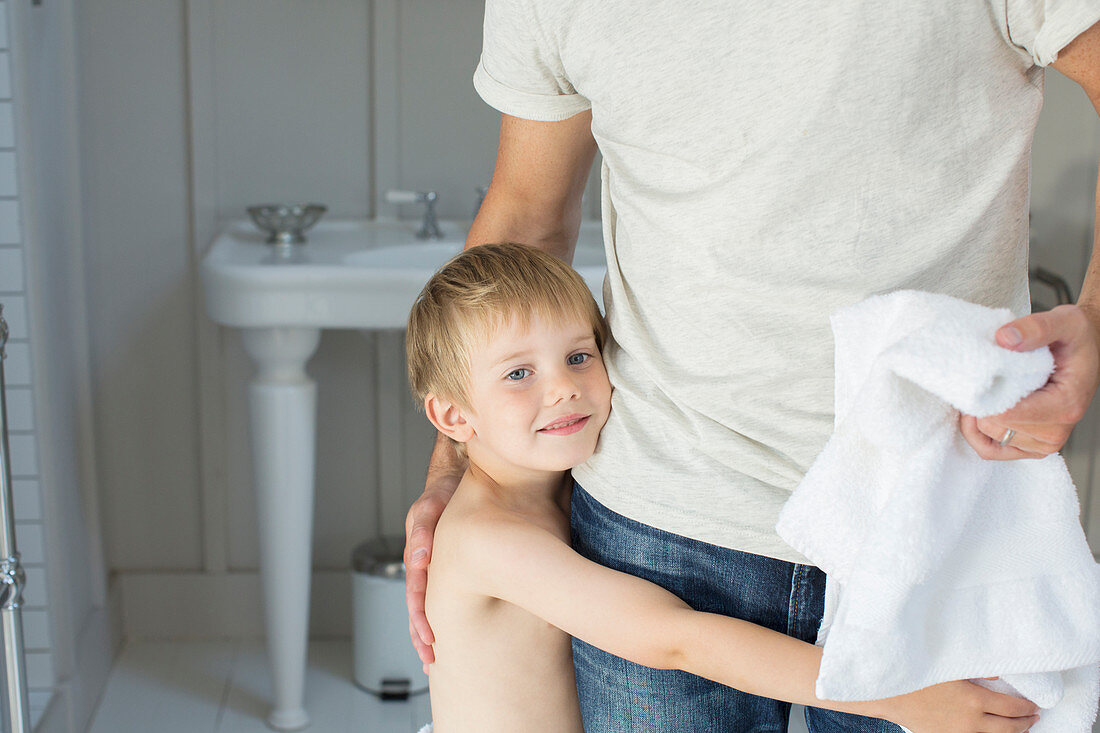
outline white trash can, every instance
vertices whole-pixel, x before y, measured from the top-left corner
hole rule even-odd
[[[429,678],[423,673],[422,664],[409,638],[408,615],[405,599],[405,570],[402,559],[404,538],[381,538],[360,543],[352,553],[352,586],[354,681],[360,687],[386,700],[399,699],[427,691]]]

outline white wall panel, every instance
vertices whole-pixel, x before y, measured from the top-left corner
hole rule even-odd
[[[6,99],[11,97],[10,70],[10,54],[6,51],[0,51],[0,98]]]
[[[10,339],[28,339],[28,329],[26,309],[26,298],[21,295],[4,295],[0,302],[3,307],[3,317],[8,324]]]
[[[0,196],[14,196],[18,195],[18,190],[16,166],[16,158],[14,152],[0,152]]]
[[[469,220],[477,201],[476,186],[488,186],[493,169],[501,115],[481,100],[474,90],[471,80],[481,52],[483,2],[479,0],[460,0],[444,3],[428,0],[403,0],[398,5],[399,15],[400,125],[398,130],[401,167],[399,187],[437,190],[440,195],[439,210],[442,216]],[[407,216],[416,216],[415,207],[408,207]]]
[[[20,479],[22,480],[13,480],[13,491],[14,515],[17,520],[40,520],[42,516],[41,510],[40,485],[38,480]]]
[[[0,248],[0,292],[15,292],[23,290],[23,260],[21,248]]]
[[[27,564],[46,564],[46,557],[43,533],[44,529],[41,522],[18,522],[16,529],[17,546],[23,562]]]
[[[22,386],[31,384],[31,371],[29,351],[29,345],[25,342],[9,342],[5,348],[7,357],[4,361],[6,386]]]
[[[327,0],[323,4],[286,0],[214,0],[214,70],[218,217],[243,218],[247,204],[320,202],[329,206],[329,216],[364,216],[369,196],[370,120],[368,108],[369,62],[369,3],[358,0]]]
[[[188,246],[188,156],[185,130],[187,101],[182,4],[177,0],[109,1],[77,4],[81,108],[80,120],[89,310],[96,423],[96,457],[103,501],[108,563],[115,569],[139,568],[194,569],[201,567],[201,544],[194,338],[195,286]]]
[[[12,244],[17,243],[21,240],[20,223],[20,219],[17,202],[13,201],[0,201],[0,244]]]
[[[26,387],[12,387],[5,390],[5,394],[7,413],[7,426],[10,431],[34,431],[33,396],[31,389]]]
[[[13,433],[9,433],[9,443],[11,468],[12,476],[28,477],[38,474],[38,450],[36,438],[33,434]]]
[[[15,147],[15,135],[12,102],[4,102],[0,104],[0,147]]]

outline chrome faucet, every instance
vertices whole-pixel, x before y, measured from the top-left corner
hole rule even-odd
[[[476,218],[484,201],[488,191],[488,187],[484,186],[478,186],[476,189],[478,196],[476,205],[473,214],[472,220]]]
[[[434,191],[421,191],[387,190],[383,199],[388,203],[400,204],[417,203],[422,203],[426,204],[421,227],[416,236],[421,239],[441,239],[443,235],[439,227],[435,211],[435,205],[438,199],[438,194]]]

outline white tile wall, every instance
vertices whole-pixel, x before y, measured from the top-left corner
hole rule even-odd
[[[43,608],[47,605],[48,597],[45,568],[38,566],[25,566],[26,583],[23,595],[26,607]]]
[[[45,565],[45,554],[44,547],[43,526],[41,522],[17,522],[15,535],[17,549],[20,554],[22,563]]]
[[[16,520],[42,520],[39,481],[33,479],[13,479],[13,493],[14,515]]]
[[[7,424],[10,431],[33,431],[34,423],[31,388],[27,387],[11,387],[6,390]]]
[[[22,617],[25,639],[25,649],[35,650],[46,649],[50,647],[49,621],[47,612],[43,610],[33,610],[23,609]]]
[[[26,652],[27,687],[50,687],[53,683],[54,678],[52,660],[52,654],[48,650],[37,652]]]
[[[17,201],[0,201],[0,244],[18,244],[21,238],[20,225],[20,220]]]
[[[14,152],[0,152],[0,196],[14,196],[18,195],[18,189],[16,175],[16,160]]]
[[[9,434],[10,461],[13,476],[27,477],[37,475],[37,443],[34,434],[16,434]]]
[[[23,249],[29,245],[23,239],[16,169],[17,143],[13,120],[16,113],[11,72],[12,57],[7,50],[7,2],[0,0],[0,299],[12,339],[5,347],[7,356],[4,360],[8,437],[13,478],[12,495],[16,520],[16,545],[21,555],[26,575],[23,610],[29,695],[33,718],[40,717],[52,694],[55,681],[50,635],[44,530],[38,462],[37,428],[34,412],[35,397],[31,369],[31,336],[28,326]]]
[[[11,339],[28,339],[28,324],[26,314],[26,301],[23,295],[5,295],[0,297],[0,306],[2,306],[2,314],[9,328]]]
[[[0,249],[0,293],[7,292],[17,292],[23,290],[23,267],[22,252],[20,248],[6,247]]]
[[[15,148],[14,128],[13,107],[11,102],[0,102],[0,148]]]
[[[9,342],[6,347],[7,358],[4,360],[5,380],[7,386],[31,385],[31,374],[29,348],[27,342]]]

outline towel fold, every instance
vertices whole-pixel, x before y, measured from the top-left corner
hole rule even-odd
[[[1062,456],[1056,453],[1039,460],[985,461],[967,444],[958,427],[958,412],[981,417],[999,414],[1045,383],[1055,367],[1049,348],[1016,353],[995,344],[995,330],[1016,317],[1007,309],[992,309],[944,295],[914,291],[897,291],[839,309],[831,318],[835,347],[835,431],[781,512],[776,528],[782,538],[827,573],[825,612],[817,642],[825,648],[815,691],[820,698],[849,701],[885,698],[951,680],[1000,676],[986,686],[1017,693],[1044,708],[1034,733],[1088,733],[1095,718],[1100,685],[1100,572],[1080,526],[1078,497]]]

